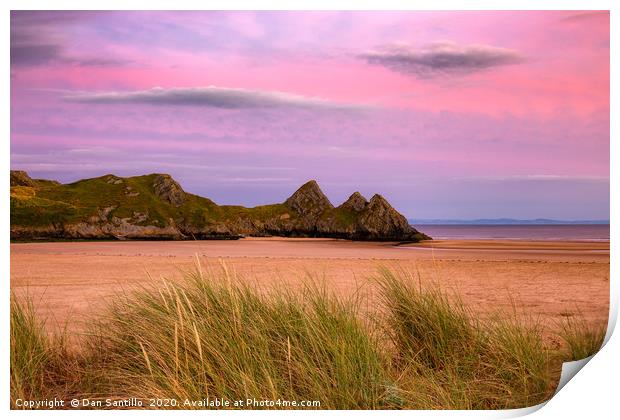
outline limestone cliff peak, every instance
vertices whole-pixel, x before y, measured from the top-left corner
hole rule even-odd
[[[354,211],[359,212],[365,209],[368,204],[368,202],[364,196],[360,193],[356,191],[339,207],[341,208]]]
[[[326,210],[335,208],[334,207],[324,193],[323,193],[318,184],[315,180],[310,180],[304,184],[283,203],[300,214],[319,214]]]
[[[186,199],[186,194],[178,182],[173,179],[169,174],[157,174],[153,183],[153,188],[156,195],[173,205],[178,207],[184,203]]]

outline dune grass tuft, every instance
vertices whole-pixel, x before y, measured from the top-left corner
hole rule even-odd
[[[12,295],[10,313],[10,389],[12,400],[20,398],[25,399],[34,399],[43,395],[44,379],[44,373],[49,361],[50,347],[45,333],[35,316],[31,301],[23,304]]]
[[[545,347],[539,325],[506,318],[481,322],[455,297],[432,285],[423,286],[409,275],[382,270],[374,283],[380,298],[378,308],[362,308],[359,299],[344,299],[333,294],[321,282],[309,281],[296,291],[282,286],[269,291],[258,290],[227,271],[204,273],[198,268],[178,282],[171,282],[116,298],[76,352],[68,353],[63,338],[49,338],[35,317],[30,304],[11,303],[11,398],[54,398],[60,391],[68,398],[105,398],[173,399],[178,403],[168,408],[202,408],[182,403],[207,399],[248,400],[319,401],[322,409],[490,409],[524,407],[537,404],[552,396],[557,378],[551,365],[560,356]],[[566,339],[575,349],[591,351],[597,343],[586,330],[572,328]]]
[[[603,344],[606,332],[605,326],[601,325],[597,326],[593,326],[587,323],[581,318],[575,318],[571,316],[564,319],[561,325],[560,332],[560,336],[567,345],[566,356],[567,360],[580,360],[591,356],[599,351]]]
[[[145,291],[115,305],[110,319],[102,325],[102,355],[106,370],[112,379],[111,388],[123,389],[142,398],[152,397],[197,400],[210,396],[231,400],[262,399],[277,400],[319,400],[325,406],[333,408],[375,408],[378,404],[382,393],[380,381],[385,375],[376,339],[360,322],[352,305],[342,302],[314,285],[307,285],[298,293],[284,292],[262,296],[246,285],[229,278],[217,282],[199,272],[187,274],[185,282],[177,284],[167,283],[156,293]]]
[[[11,408],[20,408],[15,405],[15,400],[43,400],[56,397],[63,398],[66,394],[66,387],[71,369],[64,332],[50,336],[45,330],[44,323],[38,319],[32,302],[27,299],[20,299],[12,295],[10,305],[10,380]]]
[[[494,321],[481,322],[464,306],[457,296],[450,296],[432,284],[424,286],[405,273],[398,275],[383,269],[379,278],[382,300],[386,310],[385,327],[394,345],[394,367],[406,373],[400,375],[401,386],[408,406],[419,408],[483,409],[523,407],[536,404],[544,400],[549,391],[549,384],[553,382],[550,367],[550,353],[543,345],[539,329],[536,324],[525,324],[502,317]]]

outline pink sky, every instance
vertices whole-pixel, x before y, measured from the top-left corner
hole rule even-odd
[[[251,205],[284,200],[299,184],[314,177],[336,205],[356,189],[366,195],[381,192],[409,218],[482,218],[493,217],[583,219],[609,219],[609,14],[605,12],[547,11],[487,12],[13,12],[11,16],[11,167],[27,170],[34,176],[69,181],[112,172],[122,176],[165,171],[179,180],[186,189],[224,203]]]

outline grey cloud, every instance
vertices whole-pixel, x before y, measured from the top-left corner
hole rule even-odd
[[[74,65],[88,67],[116,67],[129,65],[133,63],[132,61],[128,60],[112,58],[83,57],[77,57],[63,56],[61,59],[62,62]]]
[[[198,106],[231,109],[258,108],[279,108],[284,107],[314,109],[320,108],[350,110],[366,108],[362,105],[339,103],[316,97],[311,97],[276,91],[265,91],[209,86],[207,87],[177,88],[163,88],[157,87],[146,90],[135,91],[89,92],[76,92],[63,96],[64,101],[74,102],[102,104],[137,104],[183,106]]]
[[[130,61],[101,57],[77,57],[68,55],[64,46],[65,40],[59,29],[64,25],[68,25],[85,18],[96,16],[95,13],[66,12],[18,11],[12,11],[11,16],[10,62],[12,67],[26,67],[47,64],[68,64],[76,66],[106,67],[124,65]]]
[[[368,63],[380,65],[395,71],[419,77],[430,77],[439,75],[462,74],[476,72],[499,66],[521,63],[524,59],[517,51],[509,49],[479,44],[461,45],[446,41],[433,43],[421,48],[415,48],[407,44],[397,44],[387,45],[358,55],[358,58],[365,59]]]
[[[17,22],[21,25],[37,26],[46,25],[64,25],[79,21],[95,17],[102,14],[106,14],[111,13],[106,11],[91,11],[85,10],[79,11],[73,10],[69,11],[57,10],[12,10],[10,13],[11,23]]]
[[[11,66],[20,67],[25,67],[46,64],[66,64],[84,67],[110,67],[123,66],[131,63],[125,60],[91,57],[72,57],[65,55],[64,50],[62,46],[49,43],[44,43],[38,44],[34,43],[28,44],[21,44],[11,43],[10,58]]]
[[[60,56],[61,50],[60,46],[52,44],[19,44],[11,43],[10,56],[10,61],[12,66],[28,66],[42,64],[57,60]]]
[[[62,55],[62,47],[58,39],[45,28],[34,25],[31,22],[18,20],[12,15],[10,38],[10,61],[12,66],[27,66],[43,64],[56,60]]]

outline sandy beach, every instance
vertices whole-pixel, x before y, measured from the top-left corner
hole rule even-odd
[[[318,239],[249,238],[236,241],[15,243],[11,245],[11,290],[20,296],[26,293],[32,297],[39,315],[48,320],[48,325],[62,325],[73,331],[81,331],[90,318],[101,311],[107,299],[136,287],[159,285],[161,278],[179,279],[183,270],[192,269],[198,256],[204,269],[220,269],[221,262],[259,287],[297,287],[311,275],[322,281],[337,293],[348,296],[358,292],[365,295],[370,309],[377,305],[370,279],[381,266],[410,271],[423,282],[439,282],[445,289],[458,292],[466,304],[483,317],[501,311],[512,311],[513,303],[517,312],[540,320],[551,328],[565,316],[579,315],[592,323],[605,323],[608,317],[609,297],[609,242],[558,242],[491,240],[442,240],[406,245],[387,243]]]

